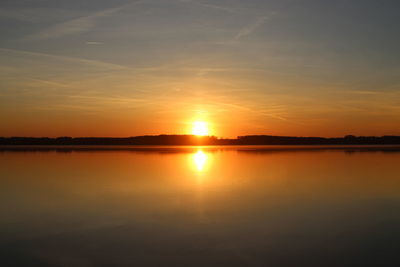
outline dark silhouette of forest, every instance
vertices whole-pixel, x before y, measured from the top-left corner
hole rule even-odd
[[[159,135],[149,136],[140,136],[123,138],[103,137],[60,137],[54,138],[42,137],[38,138],[34,137],[0,137],[0,145],[139,145],[228,145],[400,145],[400,136],[383,136],[379,137],[371,136],[358,136],[348,135],[344,137],[331,138],[317,137],[298,137],[282,136],[260,135],[239,136],[235,139],[230,139],[218,138],[214,136],[175,135]]]

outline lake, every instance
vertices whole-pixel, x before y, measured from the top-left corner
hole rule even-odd
[[[315,147],[254,146],[250,147],[47,147],[22,147],[0,148],[0,266],[324,266],[400,266],[400,147]]]

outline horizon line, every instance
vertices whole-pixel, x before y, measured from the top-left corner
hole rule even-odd
[[[342,138],[373,137],[400,137],[400,134],[369,135],[361,135],[347,134],[340,136],[334,136],[330,137],[324,136],[308,136],[286,135],[282,135],[260,134],[256,134],[238,135],[235,137],[221,137],[214,135],[206,135],[184,134],[143,134],[145,135],[127,136],[120,136],[122,137],[114,136],[73,136],[63,135],[51,137],[52,136],[22,136],[18,135],[10,136],[0,136],[0,138],[47,138],[51,139],[68,138],[74,139],[79,138],[112,138],[119,139],[141,137],[153,137],[166,136],[170,136],[179,137],[177,136],[186,137],[207,138],[211,138],[231,140],[238,139],[242,137],[282,137],[305,138],[324,138],[328,139],[333,138]]]

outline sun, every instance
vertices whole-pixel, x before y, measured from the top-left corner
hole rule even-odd
[[[206,122],[202,121],[195,121],[193,124],[192,130],[192,134],[198,136],[205,136],[209,135],[209,133],[208,124]]]

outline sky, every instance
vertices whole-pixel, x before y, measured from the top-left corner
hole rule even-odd
[[[210,134],[222,137],[235,137],[239,135],[258,134],[301,136],[382,135],[400,135],[400,51],[399,17],[400,1],[390,0],[152,0],[1,0],[0,6],[0,136],[131,136],[151,134],[188,134],[194,121],[208,122]]]

